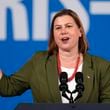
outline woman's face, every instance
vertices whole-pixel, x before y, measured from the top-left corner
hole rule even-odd
[[[59,49],[69,51],[72,49],[77,49],[78,51],[78,42],[80,35],[81,37],[81,32],[77,25],[75,21],[71,16],[67,15],[62,15],[64,16],[57,17],[54,22],[54,31],[53,29],[54,34],[54,38],[57,45]]]

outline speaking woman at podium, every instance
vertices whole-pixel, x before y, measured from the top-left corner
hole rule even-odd
[[[36,52],[33,56],[21,69],[10,76],[6,76],[6,74],[1,71],[0,74],[0,96],[6,97],[22,95],[20,94],[24,93],[26,90],[30,89],[32,90],[33,98],[34,102],[43,103],[109,103],[110,101],[110,62],[105,60],[102,58],[95,56],[91,55],[87,52],[88,48],[88,44],[86,38],[83,26],[81,21],[78,15],[72,10],[68,9],[64,9],[60,11],[53,17],[53,18],[50,31],[50,36],[48,49],[49,50],[45,51]]]

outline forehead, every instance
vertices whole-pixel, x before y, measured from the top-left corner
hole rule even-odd
[[[54,24],[54,25],[58,24],[67,23],[75,23],[75,21],[73,17],[69,15],[61,15],[63,16],[59,16],[55,19]]]

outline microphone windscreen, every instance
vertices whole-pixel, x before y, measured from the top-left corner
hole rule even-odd
[[[83,83],[83,73],[81,72],[77,72],[75,76],[75,79],[76,83]]]
[[[60,82],[63,83],[67,83],[68,81],[68,76],[66,72],[61,72],[60,75]]]

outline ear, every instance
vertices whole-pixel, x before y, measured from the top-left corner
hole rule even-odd
[[[82,30],[83,29],[79,28],[79,37],[82,37]]]
[[[80,34],[79,37],[82,37],[82,34]]]

